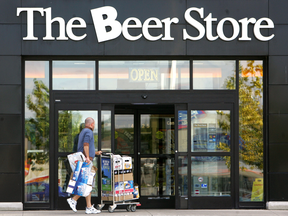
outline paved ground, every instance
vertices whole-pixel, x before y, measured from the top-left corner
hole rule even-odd
[[[140,216],[284,216],[288,216],[288,210],[173,210],[170,209],[164,210],[137,209],[136,212],[128,212],[122,209],[116,209],[113,213],[109,213],[107,210],[103,210],[99,216]],[[74,214],[72,211],[0,211],[0,216],[42,216],[40,215],[49,216],[58,216],[71,215],[76,216],[85,215],[85,211],[81,210]]]

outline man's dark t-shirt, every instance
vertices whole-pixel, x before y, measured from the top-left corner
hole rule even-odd
[[[74,139],[73,152],[77,152],[78,142],[79,138],[79,134],[81,133],[78,133],[75,137]]]

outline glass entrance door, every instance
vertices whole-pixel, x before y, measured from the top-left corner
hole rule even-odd
[[[148,206],[151,208],[167,208],[167,204],[170,208],[175,208],[175,175],[174,171],[175,165],[175,141],[174,118],[174,106],[159,107],[154,106],[153,109],[140,107],[140,108],[131,107],[131,109],[115,109],[115,154],[129,154],[133,159],[133,163],[134,183],[139,184],[140,200],[143,206]]]
[[[178,110],[178,142],[177,165],[178,169],[177,186],[177,196],[179,200],[176,204],[176,208],[191,208],[195,209],[200,208],[233,208],[234,204],[234,194],[233,190],[235,179],[231,170],[234,163],[233,156],[234,148],[232,121],[232,105],[219,105],[204,105],[200,108],[190,106],[188,110]],[[186,148],[186,143],[188,144]]]
[[[55,208],[58,209],[68,209],[69,207],[66,200],[69,196],[66,192],[71,173],[69,171],[68,167],[70,166],[67,160],[67,155],[77,151],[77,147],[79,134],[84,127],[85,129],[85,119],[88,117],[92,117],[95,121],[95,127],[93,131],[94,139],[95,150],[98,151],[99,122],[101,120],[99,116],[100,109],[98,105],[87,105],[55,104],[55,151],[54,153],[55,157],[54,159],[55,163],[54,167],[57,172],[58,173],[54,172],[54,178]],[[96,176],[95,182],[95,186],[92,191],[92,203],[98,203],[98,180]],[[85,209],[85,198],[80,198],[77,204],[77,208],[81,209]],[[98,161],[96,156],[93,161],[94,166],[98,167],[97,165]]]

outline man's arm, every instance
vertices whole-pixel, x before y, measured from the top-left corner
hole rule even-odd
[[[95,155],[101,155],[102,153],[102,151],[99,151],[95,152]]]
[[[89,143],[86,143],[85,141],[84,146],[84,154],[86,158],[86,162],[89,164],[90,163],[89,152]]]

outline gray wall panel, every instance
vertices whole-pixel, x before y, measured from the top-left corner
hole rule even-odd
[[[269,59],[269,84],[288,84],[288,56],[270,56]]]
[[[1,47],[0,51],[0,55],[20,55],[21,53],[21,25],[8,25],[4,24],[6,25],[0,25],[0,39],[1,37],[0,43],[0,47]]]
[[[0,138],[1,136],[0,143],[3,144],[18,144],[22,143],[22,126],[21,115],[0,115]]]
[[[90,10],[96,8],[101,7],[105,4],[103,0],[86,1],[82,1],[79,4],[79,0],[58,0],[54,1],[40,0],[35,1],[27,0],[22,0],[22,7],[38,7],[46,9],[47,8],[51,7],[52,15],[52,19],[56,17],[61,17],[65,20],[66,24],[71,18],[76,17],[80,17],[84,19],[87,24],[92,23],[92,19]],[[35,23],[41,24],[45,24],[45,16],[41,16],[39,12],[35,12]],[[24,25],[25,24],[27,23],[27,17],[26,12],[21,12],[24,14],[21,14]]]
[[[202,39],[195,41],[187,40],[187,55],[203,55],[207,56],[216,55],[214,56],[221,55],[241,55],[245,56],[250,55],[268,55],[268,42],[263,42],[259,41],[255,38],[253,34],[253,30],[252,26],[249,26],[249,30],[248,34],[252,41],[239,41],[237,38],[232,41],[224,41],[219,38],[214,41],[208,41],[206,38],[206,34]],[[195,37],[199,35],[198,30],[188,24],[187,28],[187,32],[191,37]],[[224,25],[224,33],[227,38],[232,36],[233,27],[230,25]],[[217,36],[216,27],[217,26],[213,25],[212,30],[213,36]],[[264,35],[268,35],[268,31],[263,30],[262,33]],[[238,37],[242,37],[240,32]]]
[[[171,37],[174,37],[174,41],[162,41],[161,39],[157,41],[148,41],[142,36],[139,40],[135,41],[130,41],[126,40],[123,36],[119,36],[117,39],[105,42],[105,55],[142,55],[140,56],[147,55],[186,55],[186,42],[182,40],[182,34],[181,29],[186,25],[175,25],[171,27]],[[150,34],[156,36],[163,32],[158,29],[150,30]],[[137,35],[141,34],[141,30],[140,29],[132,31],[129,31],[131,35]]]
[[[288,149],[288,143],[284,144],[280,143],[282,144],[270,144],[269,147],[269,172],[288,172],[288,159],[287,155]]]
[[[288,143],[288,135],[287,131],[288,125],[288,114],[270,114],[269,117],[269,143]]]
[[[180,19],[180,23],[184,24],[184,14],[186,9],[190,7],[204,7],[205,18],[210,13],[219,20],[225,17],[232,17],[236,19],[241,19],[245,17],[255,17],[256,19],[268,16],[268,0],[262,0],[260,5],[258,0],[244,0],[240,1],[222,0],[215,1],[207,0],[187,0],[187,8],[186,5],[186,0],[180,0],[176,1],[170,0],[160,0],[156,1],[150,0],[145,1],[145,4],[140,4],[138,1],[126,0],[119,1],[115,0],[83,1],[80,5],[78,0],[64,0],[52,1],[40,0],[36,1],[22,0],[22,7],[41,7],[45,8],[52,7],[52,18],[56,17],[60,17],[64,18],[66,22],[73,17],[81,17],[88,23],[92,23],[90,11],[92,9],[104,6],[113,6],[117,10],[118,14],[117,21],[118,19],[121,23],[126,19],[133,16],[139,18],[142,22],[151,17],[155,17],[162,19],[169,17],[177,17]],[[35,12],[35,23],[39,23],[44,24],[46,19]],[[26,16],[23,12],[23,23],[26,23]],[[66,7],[69,3],[69,8]],[[122,5],[128,5],[125,7]]]
[[[104,55],[104,43],[98,44],[97,39],[93,25],[87,25],[87,29],[78,29],[74,31],[74,34],[79,36],[82,35],[87,34],[86,38],[81,41],[73,41],[70,39],[66,41],[56,41],[58,40],[50,41],[43,41],[42,37],[43,38],[46,34],[45,25],[35,25],[35,37],[38,37],[38,41],[22,41],[22,54],[25,55],[68,55],[100,55]],[[58,25],[53,25],[52,34],[55,38],[59,36],[59,29]],[[26,25],[22,25],[23,33],[22,37],[26,37],[27,28]]]
[[[161,20],[169,17],[171,18],[176,17],[180,20],[178,24],[184,24],[184,15],[186,8],[186,0],[157,0],[159,1],[151,0],[145,0],[142,5],[139,1],[127,0],[105,0],[105,5],[114,7],[118,13],[117,21],[118,19],[121,23],[129,17],[135,17],[139,19],[142,23],[147,19],[151,17],[155,17]],[[127,5],[124,8],[123,5]]]
[[[287,10],[288,6],[288,1],[286,0],[270,0],[269,3],[269,18],[271,18],[275,24],[287,24],[288,16]]]
[[[16,145],[17,144],[0,144],[0,164],[2,164],[0,167],[0,172],[9,173],[21,172],[22,162],[21,157],[22,155],[21,150],[21,146],[20,144]],[[12,158],[13,162],[14,163],[9,162]]]
[[[288,55],[288,48],[287,50],[288,44],[287,36],[288,34],[288,25],[275,25],[275,27],[272,31],[271,29],[270,32],[275,34],[275,36],[273,39],[269,41],[269,54],[272,55]]]
[[[288,114],[288,99],[287,95],[288,91],[288,85],[270,85],[269,88],[269,113],[286,114]]]
[[[0,190],[0,194],[1,194],[0,198],[0,202],[21,202],[22,200],[22,186],[23,182],[21,181],[22,179],[22,174],[18,173],[20,174],[1,174],[0,177],[0,186],[1,184]]]
[[[242,0],[240,1],[222,0],[213,1],[209,0],[187,0],[187,8],[194,7],[195,7],[199,8],[204,7],[204,17],[205,17],[210,13],[212,13],[213,17],[218,19],[217,22],[226,17],[231,17],[237,20],[241,19],[246,17],[249,18],[253,17],[257,19],[268,16],[268,0],[261,0],[261,3],[259,3],[259,0]],[[198,13],[197,16],[199,16]]]
[[[21,114],[21,86],[19,85],[0,85],[0,105],[1,103],[0,110],[0,114],[6,114],[4,113],[11,114]]]
[[[0,23],[21,23],[21,18],[17,17],[17,7],[21,7],[21,0],[1,0],[0,3]]]
[[[181,55],[186,54],[186,50],[183,46],[182,32],[183,26],[178,24],[174,27],[178,32],[175,33],[180,36],[173,41],[161,41],[150,42],[143,38],[134,42],[129,42],[121,36],[114,40],[106,42],[107,50],[103,51],[103,43],[99,44],[95,35],[95,31],[93,25],[88,25],[87,30],[78,30],[80,35],[86,32],[88,35],[84,40],[79,42],[70,41],[41,41],[45,34],[45,26],[35,25],[35,36],[39,37],[39,41],[23,41],[23,50],[22,54],[27,55],[67,55],[68,52],[72,55],[108,55]],[[155,1],[150,0],[145,2],[145,4],[140,4],[136,1],[126,0],[120,2],[115,0],[107,0],[104,5],[110,5],[116,8],[118,12],[118,20],[122,23],[127,17],[138,17],[142,22],[150,17],[155,17],[162,19],[169,17],[178,17],[181,23],[185,22],[183,17],[186,9],[190,7],[205,7],[205,16],[212,12],[214,17],[218,17],[218,21],[225,17],[232,17],[236,19],[240,19],[246,17],[252,17],[259,18],[268,16],[268,0],[262,1],[261,5],[258,0],[243,0],[248,3],[226,0],[212,1],[205,0],[191,1],[187,0],[187,8],[185,0],[177,1],[168,0],[168,2],[163,0]],[[252,41],[243,42],[236,39],[231,42],[220,41],[221,39],[211,42],[206,40],[205,37],[199,41],[187,41],[187,50],[189,55],[238,55],[268,55],[268,42],[264,42],[258,41],[252,34]],[[102,0],[95,3],[87,2],[83,4],[79,5],[76,0],[69,2],[69,8],[67,8],[68,0],[48,1],[42,0],[36,3],[27,0],[23,0],[23,6],[31,6],[52,7],[53,11],[52,17],[59,16],[64,17],[66,22],[73,16],[78,16],[84,18],[87,23],[91,23],[91,18],[90,9],[102,6]],[[45,23],[45,19],[36,13],[35,16],[36,23]],[[233,31],[230,25],[226,25],[225,30],[228,36]],[[198,32],[195,28],[188,25],[188,31],[197,34]],[[55,36],[58,36],[58,24],[53,26]],[[22,38],[26,36],[26,25],[24,25]],[[249,33],[254,28],[250,24]],[[22,22],[26,24],[25,14]],[[129,7],[123,7],[123,5],[129,5]]]
[[[19,56],[0,56],[0,85],[3,84],[21,84],[21,57]]]
[[[288,174],[284,174],[278,173],[280,174],[269,174],[268,179],[269,184],[268,187],[269,192],[268,193],[269,197],[268,198],[269,201],[288,201],[288,187],[286,187],[288,180]]]

